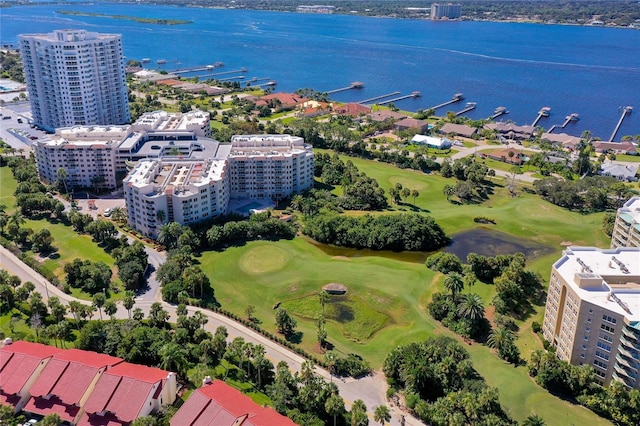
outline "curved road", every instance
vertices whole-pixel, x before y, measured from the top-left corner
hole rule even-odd
[[[422,425],[423,423],[388,403],[385,396],[387,387],[385,379],[382,373],[377,372],[367,377],[359,379],[348,378],[344,379],[331,378],[329,372],[316,366],[315,372],[327,380],[334,380],[348,408],[355,399],[363,400],[367,406],[370,419],[373,424],[373,411],[376,406],[385,404],[389,407],[392,414],[391,426],[401,425],[400,415],[405,415],[405,425]],[[230,340],[237,337],[242,337],[245,341],[263,345],[266,351],[266,356],[275,364],[281,361],[286,361],[292,371],[300,371],[301,365],[305,359],[284,347],[270,340],[247,327],[224,316],[201,308],[189,306],[188,311],[192,314],[197,311],[202,312],[208,320],[204,328],[213,333],[217,327],[222,326],[226,327]],[[4,247],[0,246],[0,266],[23,281],[30,281],[34,283],[38,292],[46,299],[52,296],[57,296],[63,304],[67,305],[71,301],[76,300],[88,305],[92,302],[78,299],[64,293],[19,259]],[[175,306],[160,300],[159,286],[155,278],[155,271],[150,277],[149,290],[143,295],[136,298],[135,308],[141,308],[147,317],[151,306],[156,301],[160,302],[165,310],[170,313],[170,321],[175,322],[177,318]],[[163,254],[149,249],[149,262],[157,268],[164,260]],[[121,319],[128,319],[128,311],[119,303],[116,318]]]

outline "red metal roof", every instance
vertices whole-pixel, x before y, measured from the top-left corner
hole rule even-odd
[[[70,404],[64,404],[59,398],[52,396],[49,400],[39,397],[30,399],[24,408],[24,411],[31,413],[39,414],[45,416],[49,414],[57,413],[63,421],[70,422],[75,418],[80,409],[80,407]]]
[[[171,426],[232,426],[237,419],[241,419],[238,424],[244,426],[295,426],[295,423],[286,417],[281,415],[269,407],[262,407],[254,402],[247,396],[218,379],[214,382],[197,389],[173,417],[171,421]]]
[[[130,422],[124,422],[120,420],[111,413],[107,413],[103,416],[96,414],[90,414],[85,413],[81,417],[76,426],[128,426]]]
[[[64,351],[65,350],[51,346],[38,343],[23,341],[16,341],[11,344],[0,348],[0,353],[4,354],[5,352],[10,353],[19,353],[36,357],[43,359],[52,356],[57,353]]]
[[[164,380],[170,372],[160,369],[123,362],[110,368],[102,374],[84,407],[85,411],[92,414],[107,411],[114,414],[119,421],[131,422],[138,416],[143,406],[156,384],[158,385],[152,397],[157,398],[160,390],[164,384]]]

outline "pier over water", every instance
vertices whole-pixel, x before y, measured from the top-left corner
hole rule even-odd
[[[544,107],[539,110],[537,118],[536,118],[532,124],[532,125],[534,128],[543,117],[548,117],[550,114],[551,108],[549,107]]]
[[[633,109],[633,107],[631,106],[627,106],[623,108],[622,114],[611,136],[609,140],[611,142],[613,141],[616,135],[626,116],[632,113]]]
[[[464,99],[464,97],[462,93],[458,93],[454,94],[451,100],[442,103],[437,105],[430,108],[429,109],[437,110],[438,109],[451,104],[456,103]]]

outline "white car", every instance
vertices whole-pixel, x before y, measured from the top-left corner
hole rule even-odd
[[[111,213],[112,213],[112,209],[110,208],[108,208],[104,210],[103,215],[105,217],[110,217]]]

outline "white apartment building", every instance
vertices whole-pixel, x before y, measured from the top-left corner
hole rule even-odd
[[[450,19],[455,19],[461,17],[461,4],[451,4],[453,3],[441,4],[435,3],[431,5],[431,19],[441,19],[445,18]]]
[[[276,200],[311,188],[313,184],[313,149],[301,138],[288,135],[249,135],[233,137],[231,144],[220,144],[210,148],[211,154],[201,159],[163,156],[157,160],[140,160],[123,182],[129,225],[143,234],[156,238],[161,224],[169,222],[188,224],[209,219],[227,212],[230,199],[267,199]]]
[[[299,193],[313,186],[314,178],[314,164],[312,147],[304,142],[303,138],[284,134],[285,135],[243,135],[233,136],[231,142],[231,151],[229,155],[230,167],[230,185],[232,198],[269,198],[275,200],[285,198],[292,193]]]
[[[57,173],[60,168],[64,168],[67,174],[66,186],[85,188],[93,186],[93,180],[100,176],[103,188],[116,189],[118,176],[121,180],[129,169],[140,159],[165,157],[200,158],[215,157],[219,143],[210,139],[210,118],[209,113],[198,111],[171,114],[161,111],[143,114],[133,125],[107,126],[71,126],[57,129],[54,135],[46,139],[42,139],[33,144],[40,176],[43,181],[52,184],[58,179]]]
[[[75,125],[108,125],[129,123],[130,119],[121,36],[116,34],[102,34],[80,30],[58,30],[45,34],[24,34],[19,36],[20,48],[34,123],[48,130]]]
[[[612,235],[611,248],[622,247],[640,247],[640,197],[636,196],[627,201],[622,208],[618,209]]]
[[[227,160],[221,159],[197,160],[172,160],[141,160],[124,180],[123,185],[129,226],[148,236],[157,237],[160,227],[163,223],[174,222],[188,224],[211,218],[225,213],[229,202],[228,165]]]
[[[553,265],[546,304],[543,328],[544,338],[555,347],[559,358],[575,365],[591,365],[595,369],[598,384],[607,385],[613,380],[618,380],[630,388],[640,389],[640,266],[640,248],[601,249],[590,247],[571,247],[564,252],[562,257]]]

